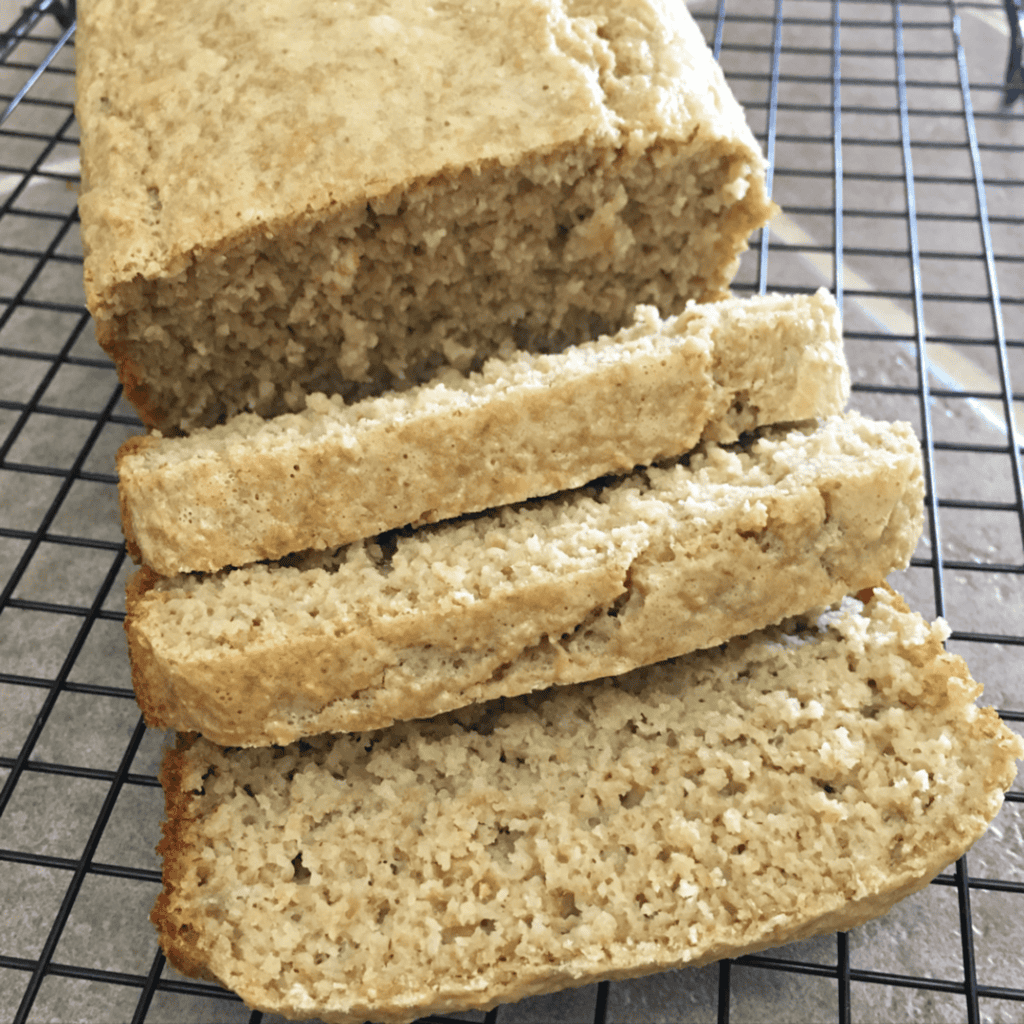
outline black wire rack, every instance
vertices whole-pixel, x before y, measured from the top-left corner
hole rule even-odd
[[[691,6],[769,155],[773,194],[785,212],[754,240],[734,288],[739,292],[832,288],[841,303],[854,382],[853,405],[876,417],[909,420],[918,431],[927,462],[926,531],[911,565],[893,581],[921,613],[948,618],[951,649],[965,656],[991,702],[1019,732],[1024,722],[1024,392],[1024,83],[1021,78],[1021,14],[1016,2],[778,0],[704,0]],[[182,978],[164,963],[147,916],[161,882],[155,853],[163,802],[156,776],[163,736],[145,730],[133,701],[121,624],[127,563],[117,523],[113,454],[123,438],[142,431],[94,337],[83,303],[76,201],[77,130],[73,112],[74,4],[40,0],[21,11],[0,5],[0,407],[0,958],[0,1019],[16,1021],[270,1021],[218,987]],[[1019,779],[991,830],[965,858],[883,919],[855,930],[716,965],[588,988],[443,1020],[530,1021],[1024,1021],[1024,787]]]

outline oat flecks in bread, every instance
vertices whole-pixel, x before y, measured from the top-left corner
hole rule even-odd
[[[717,643],[878,582],[908,562],[921,531],[923,487],[919,444],[907,424],[877,424],[852,412],[810,425],[770,428],[749,447],[728,448],[709,442],[673,467],[653,468],[588,488],[321,554],[214,574],[158,579],[146,568],[129,580],[126,624],[136,695],[150,725],[200,733],[221,743],[245,746],[282,742],[321,732],[376,727],[506,695],[615,674]]]
[[[861,924],[918,889],[968,849],[997,814],[1024,746],[993,711],[973,704],[981,690],[959,657],[943,652],[944,623],[929,625],[882,586],[863,605],[853,598],[809,623],[796,622],[621,678],[535,694],[368,734],[325,736],[284,748],[227,751],[201,739],[185,740],[165,758],[164,888],[152,916],[169,960],[187,973],[212,976],[256,1008],[298,1019],[316,1015],[329,1022],[406,1022],[424,1014],[490,1006],[557,989],[707,962]]]
[[[626,325],[636,304],[652,304],[665,315],[682,311],[686,300],[724,297],[749,235],[770,217],[763,156],[732,93],[684,4],[650,0],[492,0],[479,4],[312,0],[272,0],[256,5],[190,0],[167,8],[151,0],[82,0],[76,45],[84,186],[80,201],[87,301],[103,344],[145,423],[167,433],[190,430],[245,410],[270,415],[303,409],[306,394],[322,391],[352,397],[428,378],[444,363],[463,370],[518,343],[561,344]]]
[[[478,373],[345,406],[338,397],[311,396],[304,411],[266,421],[250,413],[184,438],[132,438],[117,455],[122,521],[130,549],[159,575],[218,569],[351,542],[412,523],[422,524],[545,495],[689,451],[702,437],[728,443],[756,427],[840,413],[850,393],[838,309],[824,288],[814,295],[771,295],[690,306],[683,314],[663,321],[652,307],[640,307],[635,324],[616,335],[554,353],[492,360]]]

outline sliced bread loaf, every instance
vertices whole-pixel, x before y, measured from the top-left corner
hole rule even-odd
[[[122,521],[130,552],[161,575],[218,569],[346,543],[410,524],[422,524],[545,495],[689,451],[703,438],[729,443],[758,426],[840,413],[850,393],[838,312],[832,297],[824,289],[812,296],[765,296],[694,306],[664,322],[652,307],[641,307],[634,325],[613,337],[572,347],[562,353],[490,360],[479,373],[346,406],[338,397],[310,396],[305,411],[268,420],[249,413],[183,438],[144,437],[128,440],[117,454]]]
[[[284,742],[319,732],[372,728],[506,695],[614,674],[714,644],[884,579],[891,570],[907,565],[921,531],[923,486],[919,445],[909,426],[874,423],[851,413],[799,427],[771,428],[747,447],[706,443],[680,462],[553,497],[289,560],[213,574],[159,578],[146,568],[129,580],[126,621],[136,695],[150,725],[198,731],[219,743],[245,746]]]
[[[943,652],[944,623],[929,625],[884,587],[822,615],[733,641],[725,647],[597,683],[548,691],[368,734],[324,736],[283,748],[227,750],[195,737],[183,740],[165,760],[164,888],[152,915],[168,958],[180,971],[221,981],[254,1008],[295,1018],[318,1016],[329,1023],[406,1022],[425,1014],[480,1008],[558,989],[707,962],[861,924],[918,889],[971,846],[997,814],[1024,746],[993,712],[973,703],[981,690],[960,658]]]
[[[745,118],[684,3],[659,0],[492,0],[484,4],[315,0],[182,0],[158,11],[149,1],[82,0],[78,10],[76,111],[81,128],[83,187],[80,203],[86,296],[100,343],[116,362],[127,395],[147,425],[178,433],[248,410],[267,416],[302,409],[311,392],[357,396],[427,379],[444,363],[465,370],[520,344],[549,348],[626,326],[637,303],[654,305],[666,315],[681,312],[687,299],[723,298],[750,236],[774,211],[765,189],[765,162]]]

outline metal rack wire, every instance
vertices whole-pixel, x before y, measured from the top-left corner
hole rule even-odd
[[[751,245],[735,290],[833,288],[843,308],[856,407],[881,418],[908,418],[919,431],[927,465],[927,530],[910,568],[896,583],[920,612],[947,616],[953,630],[948,646],[965,657],[1008,722],[1024,724],[1024,392],[1024,115],[1020,85],[1021,18],[1015,1],[724,0],[692,7],[770,156],[774,196],[786,211]],[[265,1020],[219,988],[176,976],[161,957],[146,916],[160,883],[154,852],[163,804],[155,775],[161,737],[145,731],[133,702],[121,629],[125,556],[117,526],[113,451],[141,425],[122,400],[113,369],[97,347],[82,303],[75,192],[78,171],[73,99],[74,5],[38,0],[22,12],[0,11],[0,392],[0,907],[0,1019],[102,1021]],[[1024,1012],[1024,785],[1018,780],[993,828],[968,856],[889,916],[855,931],[701,969],[600,986],[453,1019],[499,1021],[728,1020],[1021,1021]]]

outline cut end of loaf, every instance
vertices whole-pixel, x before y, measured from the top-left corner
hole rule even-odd
[[[340,394],[347,400],[431,379],[446,365],[464,371],[512,347],[555,348],[625,324],[637,303],[677,313],[687,301],[723,298],[749,238],[775,211],[766,193],[764,159],[735,99],[684,5],[504,0],[484,8],[407,3],[401,20],[383,17],[374,4],[268,3],[237,21],[231,5],[195,4],[160,22],[107,0],[95,0],[83,10],[79,30],[78,106],[87,187],[80,199],[87,297],[101,343],[118,365],[126,392],[147,425],[178,434],[247,410],[266,415],[299,410],[310,393]],[[312,58],[304,74],[293,66],[303,52]],[[132,47],[111,47],[111,38],[131,39]],[[240,91],[252,116],[238,115]],[[410,89],[409,66],[421,71]]]
[[[106,300],[114,316],[94,307],[99,341],[124,370],[127,392],[146,424],[173,435],[249,410],[265,417],[302,409],[309,393],[340,394],[347,402],[433,379],[443,368],[478,369],[487,358],[517,349],[548,352],[627,324],[637,304],[652,304],[666,314],[680,312],[687,300],[712,301],[725,297],[750,233],[765,224],[772,209],[745,157],[712,150],[694,159],[687,146],[663,143],[638,156],[624,151],[555,154],[523,160],[515,167],[494,165],[475,174],[408,184],[389,205],[395,211],[376,215],[365,203],[316,222],[252,232],[222,250],[194,253],[186,270],[153,280],[136,277],[113,287]],[[722,205],[714,196],[740,173],[754,176],[744,199]],[[341,250],[351,266],[339,291],[315,282],[336,261]]]

